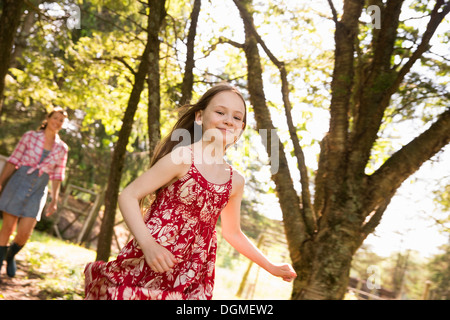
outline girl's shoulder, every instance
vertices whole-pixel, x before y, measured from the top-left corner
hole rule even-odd
[[[232,180],[232,195],[237,193],[242,194],[245,184],[245,179],[242,173],[235,169],[230,166],[233,171]]]
[[[156,162],[153,166],[158,168],[158,170],[166,171],[178,178],[184,176],[189,170],[191,166],[192,161],[191,160],[191,153],[189,147],[179,147],[173,150],[169,153],[164,156]]]
[[[190,165],[193,161],[193,152],[191,146],[180,146],[174,149],[167,155],[164,157],[170,157],[170,160],[175,164],[179,164]]]
[[[26,131],[23,135],[23,137],[28,137],[32,136],[35,137],[39,137],[42,133],[41,131],[37,130],[28,130],[30,131]]]
[[[33,144],[34,143],[38,140],[40,139],[40,132],[35,130],[29,130],[23,134],[21,138],[21,142],[26,144],[29,145]]]

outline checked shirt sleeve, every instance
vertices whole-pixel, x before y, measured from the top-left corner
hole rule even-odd
[[[60,154],[60,159],[61,159],[56,165],[52,174],[50,174],[50,180],[56,180],[63,181],[65,177],[65,172],[68,154],[68,149],[66,145],[59,150]]]
[[[18,166],[21,162],[23,155],[26,150],[29,143],[30,137],[30,135],[27,131],[22,137],[11,155],[8,160],[8,161],[16,166]]]

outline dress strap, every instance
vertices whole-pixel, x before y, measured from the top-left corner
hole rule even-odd
[[[194,164],[194,153],[191,145],[188,146],[188,147],[191,153],[191,164]]]

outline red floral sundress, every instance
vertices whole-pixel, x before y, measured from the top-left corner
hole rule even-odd
[[[90,300],[106,299],[133,300],[197,299],[211,299],[213,291],[217,242],[215,227],[218,218],[222,210],[227,204],[231,192],[233,171],[230,165],[230,178],[228,182],[223,184],[216,184],[208,182],[194,165],[193,156],[191,166],[187,174],[172,184],[160,190],[157,197],[146,214],[144,220],[152,235],[158,243],[170,251],[176,258],[178,262],[171,270],[161,273],[153,272],[145,261],[143,253],[134,238],[121,250],[116,260],[108,262],[98,261],[87,264],[84,271],[85,275],[85,299]]]

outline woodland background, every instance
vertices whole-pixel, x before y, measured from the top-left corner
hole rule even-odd
[[[362,243],[375,230],[397,189],[427,161],[441,162],[450,138],[449,79],[449,1],[358,0],[332,1],[245,0],[215,1],[150,0],[146,1],[116,0],[71,1],[1,0],[0,28],[0,155],[9,155],[23,133],[38,126],[52,106],[61,106],[69,112],[69,120],[61,135],[70,149],[65,187],[72,184],[104,194],[102,223],[97,248],[97,259],[106,260],[110,257],[114,223],[119,219],[116,202],[119,191],[147,168],[153,148],[175,122],[179,106],[197,98],[213,84],[226,81],[240,88],[249,102],[249,125],[237,148],[229,151],[228,160],[247,177],[247,187],[242,212],[243,216],[258,217],[261,199],[270,194],[278,201],[282,213],[288,253],[299,276],[292,287],[291,299],[343,299],[346,293],[352,269],[367,278],[367,266],[382,264]],[[426,280],[430,280],[432,297],[438,299],[450,298],[450,248],[446,244],[440,254],[418,264],[424,278],[409,275],[416,292],[424,292]],[[440,215],[430,215],[448,236],[450,176],[447,165],[433,194]],[[397,261],[390,281],[383,279],[399,298],[406,271],[414,253],[400,252],[390,261]],[[271,140],[259,136],[260,129],[275,130],[280,149],[272,149]],[[269,169],[276,156],[279,168],[272,175]],[[380,12],[370,11],[369,6],[375,6]]]

